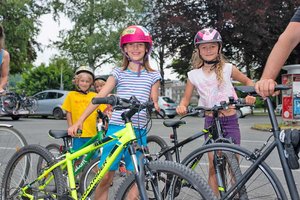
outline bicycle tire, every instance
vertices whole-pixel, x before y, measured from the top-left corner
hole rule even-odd
[[[86,190],[91,181],[95,176],[100,160],[98,157],[97,159],[93,159],[84,169],[80,178],[80,185],[79,189],[81,194]],[[118,170],[117,171],[116,169],[115,174],[113,181],[109,190],[109,194],[108,199],[113,199],[115,195],[120,184],[122,183],[126,176],[121,176]],[[89,197],[90,199],[94,199],[94,193],[91,193]],[[95,167],[97,167],[96,169],[95,171]]]
[[[15,152],[19,151],[20,148],[27,145],[27,142],[24,136],[16,129],[12,127],[14,126],[8,125],[0,124],[0,159],[1,157],[0,164],[0,180],[2,180],[3,174],[9,160]],[[24,169],[28,171],[29,166],[25,164]]]
[[[55,158],[56,158],[61,155],[61,148],[59,144],[52,143],[50,144],[45,147],[45,148],[52,153]]]
[[[216,199],[212,191],[204,180],[200,176],[190,169],[178,163],[169,161],[164,161],[158,160],[147,163],[145,167],[145,186],[149,199],[158,199],[153,191],[159,191],[158,193],[162,198],[160,199],[199,199]],[[135,175],[133,174],[128,176],[120,186],[116,194],[116,199],[119,200],[128,199],[132,199],[132,197],[127,197],[128,193],[135,184]],[[170,189],[170,191],[165,189],[167,184]],[[161,185],[157,185],[161,182],[162,181]],[[169,182],[171,178],[173,181]],[[162,189],[161,191],[158,189]],[[165,177],[162,176],[165,175]]]
[[[61,156],[60,150],[60,146],[57,144],[52,143],[52,144],[47,145],[45,148],[53,155],[56,160],[60,154]],[[40,157],[37,162],[37,172],[41,170],[43,165],[44,165],[43,161],[44,161],[42,157]]]
[[[26,193],[29,193],[38,199],[59,199],[59,197],[62,197],[65,190],[65,184],[62,173],[59,167],[55,169],[51,172],[43,179],[33,182],[43,171],[43,169],[46,169],[50,166],[56,162],[52,155],[48,150],[43,147],[39,145],[29,145],[22,148],[17,152],[13,156],[10,160],[5,170],[2,182],[2,195],[3,199],[7,200],[20,198],[25,199],[29,197],[22,196],[23,193],[22,188],[27,187]],[[39,173],[37,173],[36,166],[37,160],[41,157],[44,159],[46,164]],[[23,165],[27,162],[31,164],[30,169],[27,174],[23,171]],[[42,187],[49,177],[55,177],[44,187]]]
[[[24,109],[28,110],[30,113],[34,113],[38,108],[38,99],[34,97],[30,96],[28,97],[26,97],[26,99],[24,103],[23,104]]]
[[[159,155],[161,154],[161,152],[167,148],[168,148],[168,146],[164,139],[161,138],[161,137],[154,135],[151,135],[147,136],[147,145],[150,156],[153,160],[157,160]],[[164,154],[163,156],[158,159],[161,159],[166,160],[173,161],[172,155],[169,151],[165,153]]]
[[[11,114],[15,114],[15,113],[19,108],[19,102],[14,94],[9,94],[5,96],[4,95],[1,99],[2,103],[2,108],[6,113]]]
[[[253,157],[253,153],[244,148],[236,145],[222,143],[206,145],[199,148],[190,153],[181,163],[189,167],[194,163],[198,162],[197,166],[193,170],[197,172],[203,178],[208,182],[208,152],[226,152],[228,155],[233,154],[238,157],[238,163],[236,163],[239,167],[241,173],[237,179],[240,180],[243,173],[247,168],[252,165],[255,160]],[[285,192],[278,178],[268,165],[264,161],[258,165],[258,169],[254,173],[247,181],[244,186],[239,186],[247,193],[245,197],[247,199],[287,199]],[[238,194],[239,190],[233,191]],[[230,189],[229,187],[224,189]],[[233,199],[233,194],[231,196]]]

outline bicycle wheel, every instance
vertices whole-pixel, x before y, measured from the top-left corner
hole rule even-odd
[[[38,109],[38,102],[37,98],[33,97],[29,96],[31,97],[26,97],[26,99],[24,103],[23,107],[30,112],[33,113]]]
[[[60,150],[60,146],[57,144],[53,144],[55,143],[51,144],[50,144],[45,147],[54,157],[56,160],[60,154],[61,156]],[[39,172],[45,165],[46,163],[47,165],[46,161],[47,160],[45,160],[41,157],[40,157],[37,162],[37,172]]]
[[[207,185],[207,183],[197,174],[191,170],[180,164],[176,162],[156,160],[148,163],[145,167],[145,186],[147,193],[148,199],[198,199],[196,200],[205,199],[216,199],[211,190]],[[131,174],[121,185],[116,194],[116,200],[133,199],[138,199],[136,192],[131,191],[136,190],[135,175]]]
[[[15,96],[15,95],[7,95],[2,97],[2,108],[6,113],[11,114],[15,114],[13,113],[19,109],[18,103],[18,101]]]
[[[223,180],[226,180],[225,185],[224,192],[228,191],[233,185],[236,181],[240,180],[243,173],[252,165],[255,160],[252,152],[249,151],[236,145],[228,144],[220,143],[222,144],[212,144],[203,146],[195,150],[188,155],[181,163],[191,168],[199,174],[210,184],[213,189],[214,193],[220,196],[216,183],[216,179],[212,176],[213,175],[209,176],[209,169],[208,165],[209,161],[208,156],[212,156],[216,151],[220,159],[223,159],[228,166],[224,174]],[[258,169],[254,172],[251,177],[247,178],[247,182],[243,185],[239,185],[239,188],[235,188],[231,194],[226,199],[238,198],[239,199],[286,199],[286,195],[280,182],[275,174],[265,162],[263,162],[258,165]]]
[[[22,148],[17,152],[13,156],[10,160],[5,171],[2,182],[2,194],[3,199],[7,200],[14,199],[29,199],[29,197],[24,194],[31,195],[36,199],[56,199],[62,196],[64,191],[64,183],[62,174],[60,168],[56,168],[46,176],[42,178],[37,181],[37,177],[41,175],[45,169],[49,168],[50,165],[54,164],[54,159],[52,155],[44,147],[37,145],[29,145]],[[38,172],[37,168],[37,161],[42,157],[45,164]],[[25,163],[30,164],[30,170],[26,173],[23,167]],[[53,179],[49,180],[50,176]],[[27,189],[23,188],[27,187]]]
[[[53,143],[48,145],[47,144],[46,149],[52,153],[55,158],[59,158],[57,157],[61,155],[61,149],[59,144],[58,144]]]
[[[93,160],[84,168],[84,169],[80,178],[80,192],[83,193],[87,188],[90,183],[95,176],[98,170],[99,170],[98,166],[100,159],[98,158]],[[122,176],[120,176],[118,169],[115,173],[115,175],[113,181],[109,190],[109,195],[108,199],[113,199],[116,193],[118,188],[123,181],[126,177]],[[92,193],[89,198],[92,199],[94,199],[94,193]]]
[[[20,148],[26,145],[27,145],[27,143],[24,137],[19,131],[15,129],[10,125],[0,125],[0,174],[0,180],[2,180],[3,174],[7,164],[9,160],[16,151],[19,151]],[[29,165],[25,165],[23,166],[25,170],[28,170]]]
[[[161,137],[153,135],[149,135],[148,137],[147,135],[147,145],[150,156],[153,160],[157,160],[160,154],[164,149],[168,148],[168,146],[167,144]],[[170,152],[166,152],[160,159],[173,161],[172,156]]]

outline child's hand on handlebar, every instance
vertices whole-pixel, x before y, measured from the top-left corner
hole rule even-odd
[[[187,107],[182,105],[178,105],[176,109],[176,112],[180,115],[182,116],[183,115],[187,114]]]
[[[79,136],[78,135],[78,130],[82,130],[82,123],[76,122],[76,123],[69,127],[68,130],[68,135],[72,136],[73,137]]]
[[[256,99],[256,97],[248,95],[248,96],[245,97],[245,103],[251,105],[253,105],[255,103]]]

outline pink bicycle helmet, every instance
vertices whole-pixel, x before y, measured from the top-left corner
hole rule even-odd
[[[122,33],[120,39],[120,48],[123,49],[123,46],[128,43],[137,42],[144,42],[149,44],[149,49],[152,49],[152,38],[148,30],[141,26],[134,25],[126,28]]]
[[[220,34],[217,30],[210,28],[206,28],[197,32],[197,33],[194,39],[194,45],[196,46],[200,44],[215,42],[222,43],[222,38]]]

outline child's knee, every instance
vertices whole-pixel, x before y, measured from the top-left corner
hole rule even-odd
[[[100,184],[101,187],[105,188],[108,187],[106,188],[110,187],[111,184],[113,180],[114,175],[114,171],[111,171],[107,173],[103,178]]]

